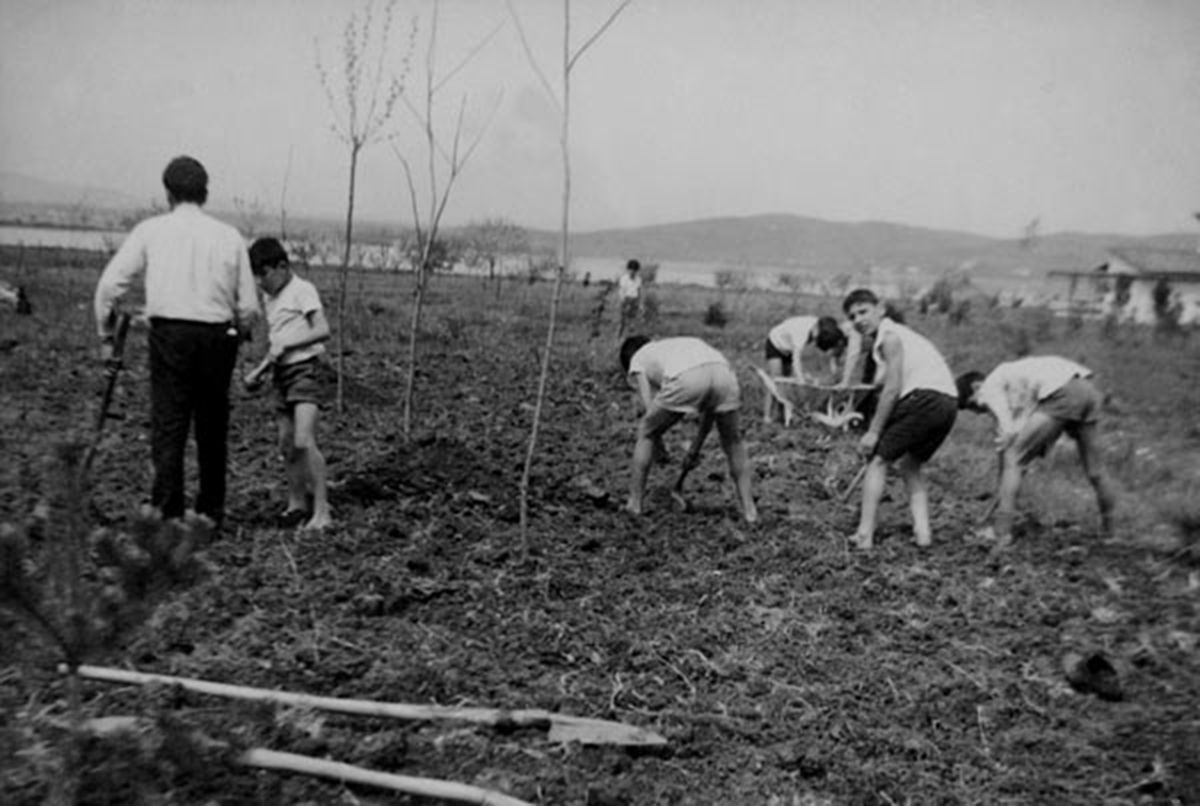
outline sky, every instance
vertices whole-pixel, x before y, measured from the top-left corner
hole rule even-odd
[[[570,222],[575,231],[642,226],[711,217],[787,213],[835,221],[882,221],[1016,238],[1036,218],[1039,233],[1078,231],[1132,234],[1193,231],[1200,206],[1200,2],[1181,0],[634,0],[573,64],[569,94]],[[0,0],[0,170],[161,199],[161,169],[175,154],[191,154],[208,166],[213,207],[237,198],[269,215],[344,215],[350,157],[316,67],[323,64],[344,121],[343,32],[350,15],[368,6],[347,0]],[[383,74],[402,77],[413,109],[424,108],[429,63],[433,64],[435,133],[448,146],[461,108],[464,144],[478,142],[454,181],[443,220],[449,225],[498,216],[527,227],[558,228],[562,209],[563,0],[511,0],[529,46],[525,49],[506,0],[441,0],[431,60],[432,0],[397,0]],[[418,117],[402,101],[360,157],[357,216],[409,226],[414,216],[403,161],[411,165],[421,216],[430,208],[427,153]],[[577,0],[571,4],[570,45],[575,52],[617,7],[617,0]],[[375,65],[386,3],[375,1],[367,54]]]

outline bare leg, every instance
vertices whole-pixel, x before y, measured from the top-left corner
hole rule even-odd
[[[863,493],[859,525],[853,540],[859,548],[872,548],[879,504],[883,494],[886,481],[887,463],[878,456],[873,456],[868,463],[862,484]]]
[[[906,486],[913,523],[913,528],[916,544],[922,547],[931,545],[931,531],[929,519],[928,491],[922,470],[922,465],[908,454],[900,461],[900,471]]]
[[[680,472],[672,492],[672,498],[681,509],[687,510],[687,503],[682,494],[683,486],[687,476],[700,463],[700,454],[704,443],[712,427],[714,415],[706,412],[701,414],[697,432],[684,459]]]
[[[307,487],[302,459],[295,447],[295,427],[291,414],[280,414],[277,419],[280,456],[284,463],[288,486],[287,513],[307,511]]]
[[[1022,469],[1015,450],[1009,447],[1000,456],[1000,463],[999,483],[997,493],[997,504],[993,524],[997,543],[1002,546],[1011,543],[1016,510],[1016,500],[1022,478]]]
[[[750,468],[747,452],[740,436],[737,410],[716,414],[716,422],[723,450],[726,454],[731,476],[735,482],[743,516],[748,523],[756,523],[758,519],[758,511],[752,495]]]
[[[304,529],[321,529],[331,525],[332,521],[327,499],[326,466],[324,458],[318,448],[315,437],[318,409],[316,405],[311,403],[300,403],[295,406],[294,411],[295,435],[294,440],[297,462],[300,466],[299,473],[307,490],[313,496],[313,514]]]
[[[769,424],[775,421],[777,411],[781,413],[782,407],[770,392],[764,389],[764,407],[763,416],[764,422]],[[783,372],[783,362],[777,358],[770,358],[767,361],[769,375],[774,378],[782,377]]]
[[[625,509],[634,515],[642,514],[644,492],[650,468],[654,459],[655,445],[665,431],[681,418],[682,414],[666,410],[652,404],[650,409],[644,416],[639,423],[632,461],[629,497]]]
[[[1115,504],[1115,497],[1106,474],[1103,469],[1096,441],[1096,427],[1093,423],[1079,426],[1078,431],[1075,437],[1083,470],[1095,492],[1100,513],[1102,536],[1106,538],[1112,537],[1113,533],[1112,515]]]
[[[997,546],[1002,547],[1012,543],[1012,530],[1016,514],[1016,501],[1023,475],[1024,464],[1034,457],[1044,454],[1062,432],[1062,422],[1040,411],[1034,411],[1014,441],[1000,456],[1001,464],[999,486],[997,494],[997,506],[994,523]]]

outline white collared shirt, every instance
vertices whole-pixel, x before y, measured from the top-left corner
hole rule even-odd
[[[274,296],[264,293],[264,306],[268,327],[268,337],[271,347],[294,343],[311,333],[310,316],[323,310],[317,290],[311,282],[292,274],[289,280]],[[323,354],[326,350],[322,343],[318,342],[290,350],[283,354],[279,361],[281,365],[298,363]]]
[[[1038,404],[1075,378],[1089,378],[1093,373],[1085,366],[1058,356],[1031,356],[1000,364],[987,376],[978,389],[977,399],[996,416],[999,433],[1004,434],[1017,430],[1032,413]]]
[[[772,328],[768,334],[768,338],[774,346],[782,352],[790,354],[807,344],[819,320],[816,316],[803,315],[789,318]]]
[[[627,272],[619,276],[618,285],[619,296],[621,300],[637,299],[640,295],[642,284],[641,276]]]
[[[699,338],[691,337],[673,337],[649,342],[637,350],[631,358],[629,368],[629,375],[643,374],[654,388],[661,387],[667,380],[677,377],[687,371],[706,364],[717,363],[728,364],[727,359],[717,350]]]
[[[169,212],[145,220],[135,226],[106,267],[96,288],[94,303],[98,329],[102,336],[107,335],[107,323],[114,304],[127,290],[136,275],[145,270],[146,316],[210,323],[237,321],[245,324],[259,313],[259,304],[245,243],[236,229],[210,216],[194,204],[180,203]]]

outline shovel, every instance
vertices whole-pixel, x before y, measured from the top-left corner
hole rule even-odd
[[[123,353],[131,320],[131,314],[123,313],[117,317],[112,345],[111,356],[106,360],[104,374],[105,382],[94,427],[92,440],[85,455],[82,471],[85,475],[90,469],[98,449],[106,421],[112,416],[109,411],[118,377],[123,364]]]

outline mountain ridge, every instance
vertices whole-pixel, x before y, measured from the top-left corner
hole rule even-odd
[[[749,268],[818,274],[858,273],[873,267],[897,269],[916,267],[928,273],[964,268],[978,275],[1033,276],[1057,269],[1089,269],[1105,261],[1111,248],[1134,245],[1167,248],[1197,249],[1197,234],[1181,232],[1141,236],[1070,231],[1039,235],[1029,239],[1006,239],[958,231],[876,220],[834,221],[792,213],[779,212],[753,215],[728,215],[631,227],[571,232],[572,257],[622,261],[635,257],[647,262],[685,262],[734,269]],[[24,204],[73,209],[88,206],[130,211],[147,207],[147,201],[119,191],[46,180],[0,170],[0,203],[10,210]],[[363,241],[386,239],[399,225],[362,219],[355,226]],[[331,217],[295,214],[288,219],[324,233],[337,234],[342,224]],[[553,253],[559,238],[557,231],[525,228],[535,249]],[[447,235],[463,231],[464,227],[445,227]]]

